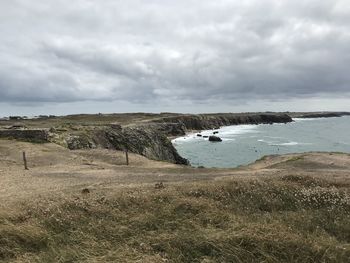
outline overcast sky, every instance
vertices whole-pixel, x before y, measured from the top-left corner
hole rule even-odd
[[[88,0],[0,0],[0,116],[15,114],[22,115],[141,111],[156,112],[160,111],[191,112],[288,110],[350,110],[350,0],[239,0],[106,0],[102,1]]]

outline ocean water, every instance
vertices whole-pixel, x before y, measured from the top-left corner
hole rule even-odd
[[[293,123],[282,124],[240,125],[223,127],[214,131],[220,131],[216,135],[222,138],[223,142],[209,142],[207,138],[197,137],[197,133],[191,134],[184,137],[177,138],[172,141],[181,156],[188,159],[193,166],[216,167],[226,168],[249,164],[266,155],[293,153],[299,153],[313,151],[344,152],[350,153],[350,116],[346,116],[335,118],[321,118],[309,119],[295,118]],[[201,131],[201,135],[212,135],[214,130]]]

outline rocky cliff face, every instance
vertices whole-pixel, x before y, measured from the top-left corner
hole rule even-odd
[[[178,164],[188,164],[188,160],[184,159],[179,155],[169,139],[167,138],[166,134],[160,131],[152,125],[142,125],[144,126],[130,127],[125,128],[121,131],[110,130],[112,129],[106,131],[106,136],[111,145],[116,149],[120,150],[127,149],[132,152],[145,156],[151,159],[158,160],[163,160],[172,162]]]
[[[187,165],[188,161],[180,156],[164,132],[160,132],[155,125],[148,125],[144,125],[127,127],[123,128],[109,127],[100,127],[97,129],[89,129],[82,131],[77,131],[72,134],[70,133],[65,133],[59,136],[61,138],[55,140],[62,142],[62,144],[72,150],[78,149],[95,148],[105,148],[119,150],[127,150],[133,153],[139,154],[154,160],[161,160],[179,164]]]
[[[40,143],[47,142],[48,140],[49,134],[48,130],[42,129],[4,129],[0,130],[0,138],[7,138],[14,139],[31,142]]]
[[[5,129],[0,130],[0,137],[9,137],[29,141],[46,142],[48,141],[60,144],[70,149],[101,148],[106,148],[119,150],[123,150],[127,149],[131,152],[136,153],[155,160],[162,160],[180,164],[188,164],[188,161],[179,155],[168,137],[175,136],[183,136],[189,131],[194,130],[215,129],[223,126],[243,124],[282,123],[292,122],[291,117],[286,114],[266,113],[228,114],[213,114],[191,115],[175,114],[164,116],[164,114],[147,116],[146,120],[131,122],[128,125],[122,126],[117,123],[92,124],[95,122],[83,122],[79,125],[71,124],[66,124],[49,129],[28,129],[25,127],[17,130]]]
[[[185,135],[187,131],[192,130],[214,129],[223,126],[243,124],[278,123],[285,123],[293,121],[288,115],[284,114],[214,114],[212,115],[182,115],[156,119],[140,124],[130,125],[125,127],[115,124],[96,128],[86,129],[83,131],[76,131],[73,133],[65,133],[62,137],[67,147],[73,149],[93,148],[100,147],[119,150],[123,150],[127,149],[131,152],[139,154],[151,159],[167,161],[178,164],[188,164],[188,161],[180,156],[171,142],[168,136],[181,136]]]
[[[187,130],[201,130],[216,129],[223,126],[246,124],[254,124],[285,123],[292,122],[292,118],[286,114],[270,114],[266,113],[262,114],[233,114],[228,113],[224,114],[214,114],[192,115],[184,115],[173,117],[162,118],[154,121],[154,122],[159,123],[161,127],[167,126],[169,129],[163,128],[161,129],[169,136],[180,136],[184,134]]]
[[[349,116],[350,114],[349,112],[316,112],[308,113],[298,112],[296,113],[290,113],[289,115],[294,118],[323,118],[336,117]]]

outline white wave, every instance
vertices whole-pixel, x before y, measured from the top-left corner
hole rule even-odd
[[[333,119],[337,118],[335,119],[342,118],[349,118],[350,116],[346,115],[344,116],[335,116],[325,117],[309,118],[292,118],[292,120],[297,122],[300,121],[315,121],[320,120]]]
[[[232,126],[229,126],[223,127],[218,130],[220,135],[227,136],[231,136],[244,134],[249,133],[256,133],[257,126],[255,125],[236,125]]]
[[[278,139],[284,139],[284,137],[272,136],[262,136],[265,138]]]
[[[296,122],[309,121],[317,120],[317,118],[292,118],[292,120]]]
[[[179,137],[174,139],[170,142],[177,144],[180,144],[188,141],[192,141],[196,139],[195,137],[188,135],[189,136]]]
[[[261,139],[256,140],[259,142],[267,143],[268,144],[272,144],[277,143],[279,142],[273,141],[272,141]]]
[[[263,139],[256,140],[259,142],[265,143],[269,145],[270,146],[287,146],[304,145],[309,145],[312,143],[304,143],[292,141],[286,142],[275,141],[271,141]]]
[[[300,144],[300,143],[292,141],[290,142],[283,143],[279,143],[269,144],[272,146],[294,146]]]
[[[292,120],[296,122],[309,121],[320,121],[333,118],[340,118],[338,117],[319,117],[317,118],[292,118]]]
[[[172,143],[177,144],[181,144],[183,143],[204,140],[208,140],[208,138],[204,138],[204,136],[208,136],[214,135],[219,137],[224,141],[232,141],[236,139],[232,138],[238,135],[250,133],[258,133],[258,131],[256,131],[257,126],[255,125],[235,125],[233,126],[226,126],[219,129],[207,130],[202,131],[197,133],[192,133],[185,136],[176,138],[172,140]],[[197,136],[197,134],[201,134],[203,136]]]
[[[313,143],[304,143],[292,141],[284,143],[273,143],[268,145],[273,146],[289,146],[304,145],[310,145]]]

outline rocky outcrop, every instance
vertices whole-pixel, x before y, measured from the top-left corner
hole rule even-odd
[[[0,130],[0,138],[7,138],[20,140],[24,141],[40,143],[47,142],[49,141],[49,134],[48,130],[42,129],[4,129]]]
[[[177,136],[184,136],[188,130],[201,130],[218,128],[222,126],[245,124],[280,123],[292,122],[291,117],[286,114],[271,114],[267,113],[265,114],[214,114],[192,115],[182,115],[159,118],[142,124],[124,128],[116,134],[116,130],[107,131],[107,137],[109,142],[117,149],[122,149],[126,147],[131,151],[145,156],[152,159],[160,160],[164,160],[180,164],[188,164],[188,161],[179,155],[169,139],[166,137]]]
[[[215,136],[209,136],[209,141],[214,142],[220,142],[223,140],[219,137]]]
[[[187,160],[179,155],[174,147],[171,142],[163,132],[161,132],[153,126],[143,125],[145,126],[130,127],[124,128],[121,132],[117,132],[113,130],[106,130],[106,136],[115,149],[122,150],[127,149],[132,152],[145,156],[151,159],[158,160],[163,160],[171,162],[178,164],[188,164],[188,160]]]
[[[180,156],[168,137],[179,136],[185,135],[187,131],[194,130],[216,129],[222,126],[245,124],[276,123],[285,123],[293,121],[287,114],[281,114],[257,113],[255,114],[213,114],[191,115],[175,114],[168,116],[152,114],[147,120],[140,122],[131,122],[127,126],[122,126],[118,123],[114,122],[102,125],[95,125],[91,124],[77,125],[72,124],[54,127],[48,131],[44,130],[6,130],[0,137],[8,137],[33,141],[49,141],[60,144],[70,149],[103,148],[122,150],[128,149],[131,152],[142,155],[150,159],[167,161],[178,164],[188,164],[188,161]]]
[[[291,122],[292,120],[288,115],[284,114],[222,114],[200,115],[180,115],[155,119],[139,124],[135,124],[124,127],[114,123],[106,127],[102,127],[98,129],[87,130],[82,134],[78,134],[70,135],[66,138],[67,146],[71,149],[91,148],[100,147],[119,150],[123,150],[127,149],[131,152],[139,154],[155,160],[162,160],[180,164],[188,164],[188,161],[180,156],[168,137],[173,136],[184,136],[188,130],[199,130],[217,128],[221,126],[244,124],[275,123],[282,123]]]
[[[153,121],[154,122],[160,123],[163,125],[170,125],[170,124],[174,127],[182,127],[180,128],[172,130],[172,134],[166,134],[169,135],[176,135],[180,136],[184,134],[184,131],[189,130],[202,130],[215,129],[224,126],[246,124],[264,124],[281,123],[285,123],[292,122],[292,118],[288,115],[283,113],[279,114],[280,113],[272,114],[267,113],[257,114],[234,114],[227,113],[225,114],[213,114],[191,115],[185,115],[175,116],[163,118]]]
[[[148,124],[148,126],[168,136],[181,136],[186,134],[187,128],[184,123],[178,122],[173,123],[169,122],[171,123],[158,123]]]
[[[85,134],[76,134],[74,135],[69,135],[66,139],[67,147],[72,150],[82,149],[86,149],[97,148],[97,147],[92,138]]]
[[[164,132],[160,131],[156,125],[149,125],[144,125],[127,127],[123,128],[114,125],[103,127],[96,129],[86,130],[83,132],[75,132],[72,134],[67,133],[62,136],[63,144],[72,150],[81,149],[96,148],[98,147],[119,150],[127,150],[133,153],[139,154],[154,160],[161,160],[179,164],[187,165],[189,161],[179,155],[169,139],[167,137]]]
[[[336,117],[340,117],[348,115],[350,115],[350,113],[348,112],[314,112],[312,113],[291,113],[290,115],[295,118],[323,118]]]

